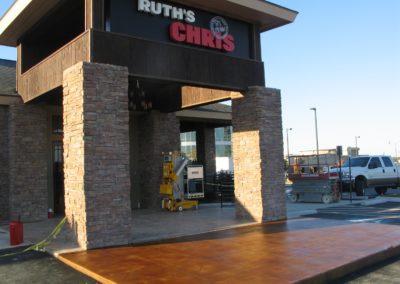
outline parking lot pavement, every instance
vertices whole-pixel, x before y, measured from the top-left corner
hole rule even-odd
[[[299,202],[293,203],[288,198],[286,203],[287,209],[287,218],[289,219],[299,217],[305,215],[313,214],[317,213],[317,210],[320,209],[334,207],[343,206],[351,204],[360,204],[366,202],[368,199],[368,197],[358,197],[354,196],[351,201],[349,198],[343,199],[338,202],[331,203],[329,204],[325,204],[321,202]]]
[[[350,201],[344,200],[342,200],[336,203],[327,204],[321,203],[300,202],[294,203],[288,200],[287,203],[287,218],[290,219],[306,215],[315,214],[316,214],[318,209],[333,207],[342,206],[350,204]]]
[[[322,219],[343,220],[349,221],[353,223],[373,223],[393,225],[400,225],[400,205],[399,201],[389,201],[381,197],[382,203],[362,204],[352,204],[341,206],[337,206],[325,208],[321,208],[316,210],[317,212],[309,215],[305,215],[302,217],[309,217]]]
[[[395,202],[400,202],[400,198],[395,197],[391,198],[390,195],[399,194],[400,190],[398,189],[389,189],[386,195],[382,197],[377,195],[374,188],[367,188],[364,196],[357,196],[354,192],[351,197],[347,191],[342,194],[342,199],[338,202],[327,204],[320,202],[301,202],[292,203],[287,197],[286,207],[287,205],[287,215],[288,219],[295,218],[306,215],[316,214],[317,210],[327,208],[337,207],[349,205],[354,204],[369,205],[382,203],[390,201]],[[287,186],[286,189],[287,195],[290,191],[290,186]]]

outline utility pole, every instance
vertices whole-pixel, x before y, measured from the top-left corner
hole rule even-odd
[[[318,133],[317,116],[317,109],[314,107],[309,109],[314,111],[315,125],[316,139],[317,155],[317,161],[318,175],[320,171],[320,165],[319,154],[319,150]]]

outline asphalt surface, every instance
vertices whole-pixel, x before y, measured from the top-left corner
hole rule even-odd
[[[400,283],[400,256],[380,263],[376,265],[368,267],[362,270],[350,274],[345,277],[332,282],[332,284],[350,283],[364,284],[369,284],[373,283],[380,284],[396,284]]]
[[[305,215],[305,217],[309,217],[325,219],[344,220],[356,223],[359,222],[378,223],[394,225],[400,225],[400,202],[387,202],[379,204],[366,206],[358,204],[353,204],[349,205],[325,208],[317,209],[317,213],[313,214]]]
[[[14,283],[18,284],[45,283],[53,283],[51,284],[64,283],[85,284],[98,283],[93,280],[71,268],[67,266],[48,254],[44,252],[31,251],[21,254],[3,257],[3,255],[20,251],[25,248],[19,248],[0,251],[0,283]]]

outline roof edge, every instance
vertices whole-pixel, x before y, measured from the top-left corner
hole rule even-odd
[[[32,1],[33,0],[16,0],[13,4],[5,13],[0,19],[0,37],[4,32],[21,13]]]
[[[255,5],[246,5],[248,1],[238,0],[225,0],[227,1],[235,4],[240,6],[244,6],[244,7],[253,9],[266,14],[274,14],[274,16],[281,18],[290,22],[294,21],[298,13],[298,12],[282,6],[268,1],[261,0],[253,1]]]
[[[298,12],[264,0],[230,0],[208,1],[206,5],[203,0],[173,0],[174,2],[199,8],[218,13],[226,13],[228,17],[236,18],[259,26],[261,33],[293,22],[297,16]],[[62,0],[16,0],[14,3],[0,19],[0,44],[15,47],[18,43],[18,39],[26,32],[40,19]]]
[[[2,66],[12,68],[16,68],[16,61],[14,60],[8,59],[4,59],[0,58],[0,66]]]

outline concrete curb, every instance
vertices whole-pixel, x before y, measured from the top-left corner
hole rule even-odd
[[[384,250],[380,251],[358,259],[351,262],[332,269],[320,274],[302,280],[296,283],[306,284],[311,283],[328,283],[343,277],[351,273],[353,273],[373,265],[389,259],[399,255],[400,253],[400,245],[393,247],[389,247]]]

